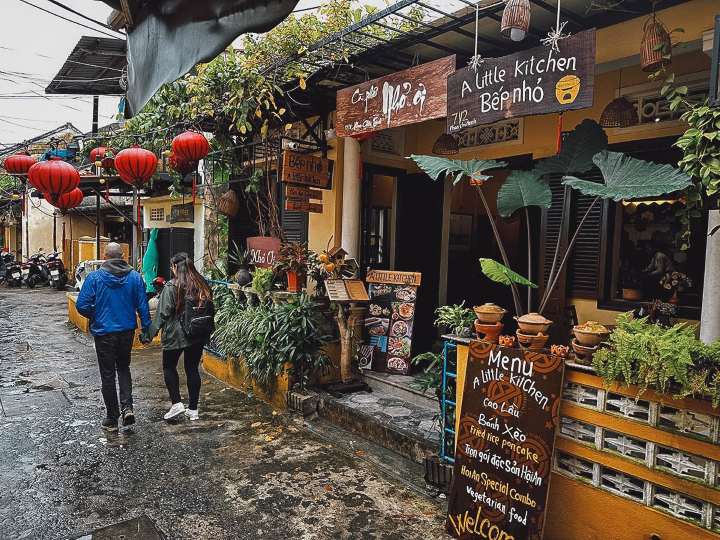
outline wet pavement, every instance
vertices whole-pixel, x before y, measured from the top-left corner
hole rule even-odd
[[[296,416],[273,413],[270,408],[204,375],[200,403],[201,421],[169,424],[161,419],[169,405],[164,387],[159,349],[134,353],[132,365],[137,426],[116,435],[107,435],[98,427],[104,413],[92,340],[67,324],[65,294],[47,290],[0,290],[0,539],[130,538],[245,539],[447,539],[442,531],[443,511],[441,501],[425,496],[382,472],[368,461],[307,430]]]

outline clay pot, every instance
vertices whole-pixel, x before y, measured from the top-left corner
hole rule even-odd
[[[289,269],[286,273],[287,279],[288,284],[287,289],[288,292],[300,292],[305,284],[305,276]]]
[[[562,358],[566,358],[568,356],[570,348],[565,345],[561,345],[553,344],[550,350],[552,354],[558,356]]]
[[[609,332],[592,332],[583,330],[573,326],[573,332],[578,343],[583,346],[588,347],[596,347],[609,336]]]
[[[549,336],[545,334],[525,334],[518,330],[516,332],[517,340],[521,348],[533,350],[537,350],[545,348],[545,346],[549,338]]]
[[[494,324],[500,322],[508,311],[492,303],[487,303],[480,306],[474,306],[473,309],[479,322],[486,324]]]
[[[537,313],[529,313],[520,317],[514,317],[517,322],[519,329],[519,331],[526,335],[530,335],[545,334],[552,323],[552,321]]]
[[[515,346],[516,340],[515,336],[509,335],[500,335],[498,339],[499,345],[503,347],[506,347],[511,348]]]
[[[576,363],[584,365],[591,365],[594,353],[598,350],[599,346],[585,346],[579,343],[577,339],[573,339],[571,343],[575,355]]]
[[[475,329],[479,336],[482,336],[481,339],[488,342],[493,343],[498,343],[498,337],[502,331],[504,324],[499,322],[492,324],[483,324],[478,321],[475,321]]]

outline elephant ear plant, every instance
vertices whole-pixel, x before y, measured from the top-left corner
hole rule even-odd
[[[549,208],[552,202],[550,187],[544,179],[548,175],[561,175],[564,188],[563,200],[570,196],[572,189],[594,198],[572,234],[565,250],[561,253],[560,238],[556,244],[547,283],[538,308],[540,314],[545,309],[581,230],[594,206],[603,198],[617,201],[660,196],[685,189],[690,185],[690,177],[671,166],[647,162],[619,153],[606,151],[608,140],[603,129],[593,120],[584,120],[567,137],[559,154],[542,160],[531,171],[513,171],[505,181],[497,195],[497,208],[502,217],[508,217],[522,208],[528,227],[528,278],[524,277],[512,270],[496,224],[482,189],[484,182],[489,178],[485,171],[507,166],[503,161],[461,161],[431,156],[410,156],[424,172],[437,181],[441,176],[454,177],[453,184],[467,177],[476,188],[487,215],[504,264],[488,259],[481,259],[481,269],[488,279],[511,286],[516,314],[524,313],[517,286],[536,287],[532,280],[532,249],[529,231],[529,207]],[[602,183],[582,179],[582,175],[596,167],[600,169],[603,179]],[[567,205],[563,205],[562,223],[570,219]],[[531,291],[528,289],[527,311],[531,311]]]

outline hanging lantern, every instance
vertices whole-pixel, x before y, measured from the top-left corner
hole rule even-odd
[[[600,122],[601,127],[606,128],[622,128],[632,126],[639,123],[638,113],[633,104],[624,97],[621,96],[613,100],[606,106],[601,115]]]
[[[184,176],[195,170],[197,166],[197,162],[193,161],[189,161],[179,157],[172,151],[168,157],[168,163],[171,168],[179,173]]]
[[[90,162],[95,162],[100,161],[104,158],[106,153],[108,149],[102,145],[91,150],[89,154],[89,158]]]
[[[529,0],[508,0],[503,12],[501,23],[501,32],[505,37],[509,37],[512,41],[519,42],[525,39],[530,26],[531,9]]]
[[[28,181],[33,187],[42,192],[49,195],[51,203],[58,200],[61,195],[70,191],[78,187],[80,182],[80,176],[76,168],[64,161],[56,160],[42,161],[35,164],[28,170]]]
[[[110,148],[100,146],[95,148],[90,151],[89,158],[90,162],[95,163],[100,162],[102,168],[107,170],[110,169],[114,169],[114,160],[111,156],[114,151]]]
[[[77,207],[84,199],[84,193],[78,188],[76,188],[71,191],[61,194],[54,202],[49,193],[44,193],[45,199],[51,204],[63,212],[63,213],[69,209]]]
[[[641,70],[648,72],[654,72],[670,64],[671,60],[670,56],[672,47],[670,35],[663,23],[657,20],[654,14],[644,23],[644,33],[641,44]]]
[[[156,172],[158,160],[154,153],[148,150],[136,146],[119,151],[114,160],[114,165],[121,179],[126,183],[136,187],[143,183],[147,182]]]
[[[196,162],[204,158],[208,155],[210,149],[208,141],[202,133],[188,130],[176,136],[172,142],[172,150],[177,159],[189,162]]]
[[[10,174],[27,174],[29,170],[37,161],[31,156],[27,154],[15,154],[6,158],[3,164],[3,168]]]
[[[432,151],[433,154],[444,155],[453,155],[458,154],[460,149],[458,140],[453,136],[444,132],[438,137],[433,146]]]

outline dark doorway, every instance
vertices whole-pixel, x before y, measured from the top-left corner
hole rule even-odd
[[[170,263],[171,256],[184,251],[194,260],[194,229],[173,227],[160,229],[157,237],[157,244],[159,255],[158,275],[171,280]]]

